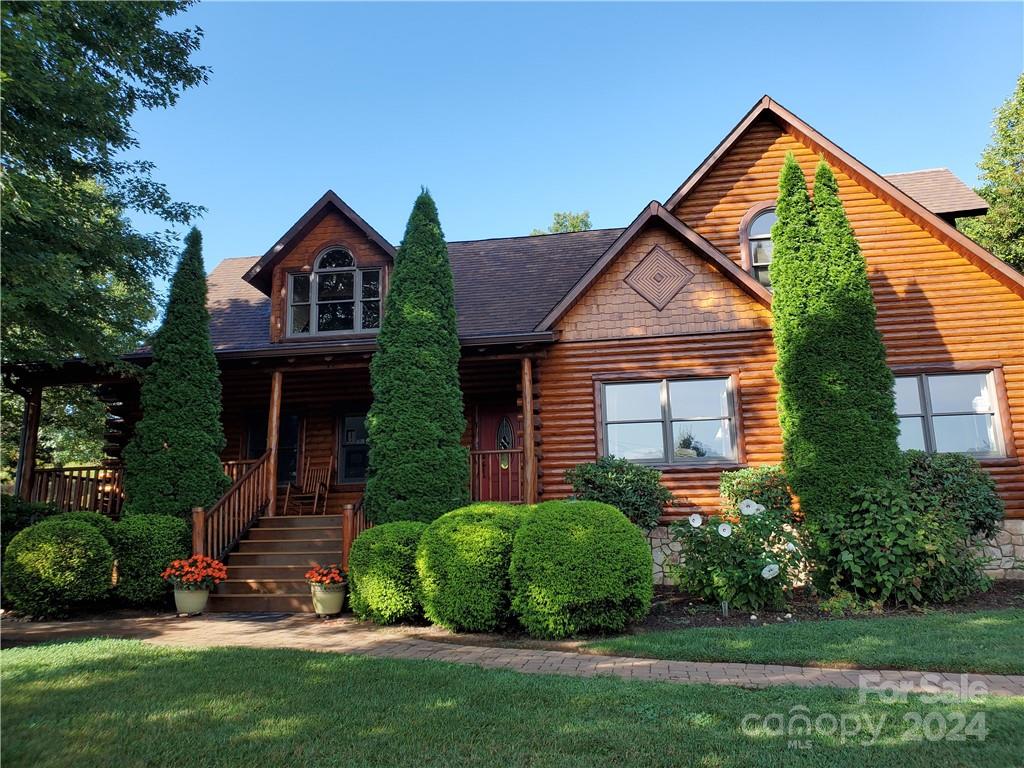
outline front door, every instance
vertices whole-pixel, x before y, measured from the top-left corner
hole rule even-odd
[[[515,410],[500,406],[482,406],[477,407],[477,423],[475,433],[475,442],[471,463],[473,500],[481,501],[522,502],[522,449],[517,427],[517,414]]]

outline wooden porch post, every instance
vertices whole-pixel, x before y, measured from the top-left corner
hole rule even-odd
[[[30,500],[32,491],[33,477],[36,460],[40,420],[42,387],[38,384],[34,384],[25,396],[25,400],[15,481],[15,494],[26,500]]]
[[[193,555],[209,555],[206,551],[206,517],[205,510],[201,507],[194,507],[192,510],[192,545]]]
[[[276,515],[277,499],[278,471],[278,450],[283,379],[283,371],[275,370],[272,374],[267,436],[267,444],[269,453],[268,484],[267,492],[269,500],[268,504],[267,515],[272,516]]]
[[[525,503],[532,504],[537,503],[537,474],[535,454],[534,419],[533,388],[533,367],[531,358],[524,356],[521,360],[521,375],[523,434],[523,468],[524,480],[523,495]]]

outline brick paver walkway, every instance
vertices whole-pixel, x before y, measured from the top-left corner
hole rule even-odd
[[[4,621],[0,630],[0,641],[4,647],[86,637],[133,638],[160,645],[201,647],[220,646],[303,649],[390,658],[417,659],[464,664],[522,672],[586,676],[609,675],[627,679],[684,683],[711,683],[757,688],[776,685],[819,686],[842,688],[897,686],[903,692],[935,693],[937,688],[972,695],[1024,696],[1024,675],[992,675],[882,670],[856,670],[738,663],[705,663],[598,655],[572,651],[459,644],[426,639],[418,628],[380,628],[347,618],[325,621],[299,615],[216,614],[188,619],[167,616],[80,621],[23,623]]]

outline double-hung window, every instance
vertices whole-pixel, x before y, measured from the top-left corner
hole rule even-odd
[[[734,394],[730,377],[723,377],[602,384],[604,441],[606,454],[640,462],[660,464],[688,464],[737,460]]]
[[[895,377],[896,404],[900,428],[899,444],[902,449],[916,449],[931,452],[961,452],[983,457],[999,457],[1005,455],[997,402],[995,373],[989,372],[926,374]]]
[[[316,259],[312,273],[293,273],[289,275],[288,335],[294,337],[340,334],[362,331],[375,331],[380,327],[381,309],[381,268],[358,269],[352,254],[346,249],[336,247],[327,250]]]

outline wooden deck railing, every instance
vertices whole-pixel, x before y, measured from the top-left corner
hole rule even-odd
[[[473,501],[495,501],[522,502],[524,498],[523,491],[523,448],[506,450],[474,450],[470,451],[471,471],[471,493]]]
[[[119,517],[123,502],[123,467],[84,466],[69,468],[37,468],[33,470],[28,496],[29,501],[52,504],[63,511],[89,510],[99,512],[115,519]]]
[[[342,545],[342,569],[347,572],[349,567],[349,555],[352,544],[359,534],[373,525],[366,520],[362,496],[357,503],[344,505],[343,510]]]
[[[208,510],[197,508],[193,510],[193,553],[222,558],[233,548],[259,516],[268,509],[270,498],[269,493],[270,451],[253,462],[234,482],[221,499]]]
[[[239,479],[245,472],[259,461],[259,459],[244,459],[240,460],[222,462],[223,471],[230,479],[233,483]]]

